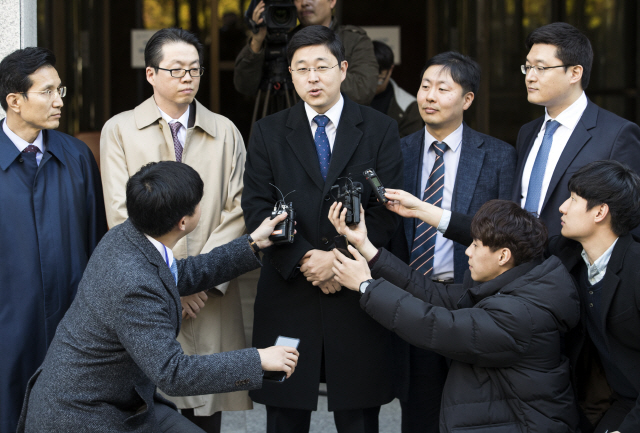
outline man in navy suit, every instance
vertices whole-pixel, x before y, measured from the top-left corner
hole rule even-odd
[[[472,215],[488,200],[510,198],[516,161],[516,152],[512,146],[495,138],[476,132],[463,122],[463,114],[470,107],[479,88],[481,74],[479,65],[467,56],[454,52],[444,52],[430,59],[424,68],[417,99],[425,128],[402,139],[401,143],[404,160],[405,189],[416,196],[445,209]],[[438,418],[442,391],[447,373],[445,358],[432,352],[401,343],[404,347],[397,352],[402,365],[402,374],[409,376],[409,388],[400,392],[403,412],[402,432],[438,432]],[[465,252],[468,245],[462,245],[446,239],[434,228],[426,229],[418,219],[404,219],[404,239],[394,239],[393,251],[413,267],[438,282],[461,283],[467,267]]]
[[[571,25],[558,22],[536,29],[527,37],[526,46],[530,50],[522,67],[527,88],[528,102],[545,107],[545,115],[523,126],[519,132],[517,143],[518,161],[512,199],[527,209],[537,213],[547,226],[550,236],[560,234],[560,221],[557,217],[558,209],[569,196],[568,183],[573,173],[586,164],[595,160],[612,159],[625,163],[640,173],[640,127],[599,107],[588,99],[583,91],[588,87],[593,57],[592,47],[587,37]]]

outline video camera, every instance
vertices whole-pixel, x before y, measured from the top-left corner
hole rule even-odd
[[[287,32],[297,24],[297,10],[292,0],[264,0],[265,4],[265,10],[263,15],[264,21],[261,25],[257,25],[252,19],[253,13],[260,0],[252,0],[245,14],[245,20],[253,33],[257,33],[259,27],[266,26],[268,33]]]

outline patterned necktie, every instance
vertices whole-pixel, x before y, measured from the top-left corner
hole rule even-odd
[[[175,280],[177,286],[178,279],[177,262],[174,257],[174,259],[170,267],[170,270]]]
[[[419,220],[416,220],[415,236],[410,258],[410,265],[413,269],[422,271],[425,276],[430,275],[433,269],[433,263],[435,248],[437,229]],[[434,141],[432,145],[436,155],[436,158],[423,195],[423,201],[433,204],[437,206],[441,206],[443,197],[445,170],[443,155],[447,148],[446,143]]]
[[[532,213],[537,214],[540,202],[541,191],[549,155],[553,140],[553,135],[561,123],[554,120],[548,120],[542,142],[537,155],[532,169],[528,186],[527,195],[525,203],[525,210]]]
[[[39,148],[37,146],[30,144],[21,152],[26,153],[33,153],[37,154],[37,153],[41,152]]]
[[[317,125],[317,127],[314,138],[317,154],[319,159],[320,169],[323,179],[326,180],[331,157],[331,151],[327,134],[326,135],[325,126],[329,123],[329,118],[324,115],[316,115],[313,120]]]
[[[178,162],[182,162],[182,158],[183,148],[178,138],[178,132],[183,125],[179,122],[176,122],[169,124],[172,134],[173,141],[174,145],[176,161]]]

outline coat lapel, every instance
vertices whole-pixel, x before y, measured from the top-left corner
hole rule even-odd
[[[420,175],[423,158],[423,146],[425,138],[425,127],[420,133],[412,134],[409,141],[403,145],[404,169],[405,181],[404,186],[406,191],[421,199],[421,193],[419,184],[420,180]],[[407,245],[411,246],[413,242],[415,223],[414,219],[410,218],[404,218],[403,221],[405,236],[407,241]]]
[[[461,145],[461,151],[452,200],[452,210],[466,214],[468,211],[474,194],[476,185],[482,168],[485,152],[481,147],[484,141],[481,136],[464,124],[463,127],[463,137]]]
[[[534,143],[536,137],[544,121],[544,116],[534,123],[528,135],[523,138],[523,142],[526,147],[525,152],[518,152],[518,157],[515,180],[513,184],[512,195],[512,200],[519,204],[520,204],[522,195],[521,191],[523,174],[525,165]]]
[[[329,169],[326,180],[324,184],[323,195],[327,194],[349,162],[357,147],[364,133],[356,126],[363,121],[359,106],[344,95],[344,105],[340,119],[333,148]],[[363,173],[346,173],[352,177],[361,175]],[[318,165],[317,158],[316,159],[316,165]]]
[[[324,181],[321,174],[316,150],[312,135],[310,126],[304,108],[304,102],[301,101],[291,109],[288,116],[286,126],[291,129],[290,133],[285,137],[292,150],[309,176],[321,191],[324,189]]]
[[[589,100],[587,107],[577,124],[566,145],[555,168],[549,184],[543,204],[542,208],[543,212],[550,197],[564,174],[571,163],[582,148],[592,137],[588,131],[596,126],[597,120],[597,115],[598,107]]]
[[[613,299],[620,282],[620,278],[618,274],[622,269],[622,265],[628,248],[633,243],[633,238],[631,234],[628,234],[619,238],[613,250],[612,254],[608,263],[605,275],[603,279],[602,298],[602,318],[601,316],[602,329],[606,329],[606,319]]]

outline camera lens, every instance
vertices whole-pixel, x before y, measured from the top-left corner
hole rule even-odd
[[[277,25],[285,26],[291,19],[291,9],[287,8],[274,8],[271,15],[273,23]]]

